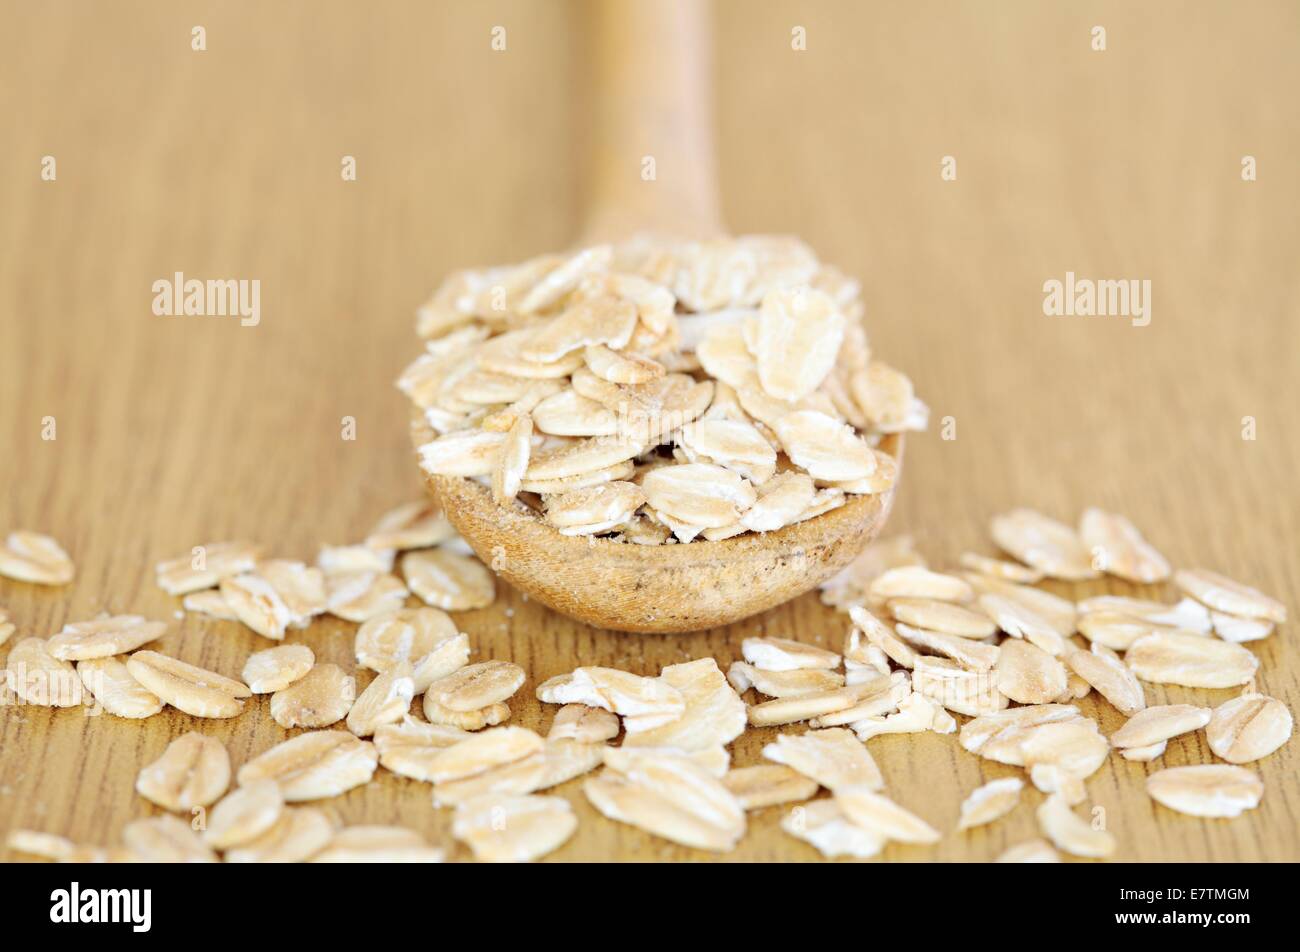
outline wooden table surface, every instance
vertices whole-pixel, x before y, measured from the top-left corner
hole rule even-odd
[[[0,579],[0,600],[26,637],[108,609],[170,620],[159,649],[233,676],[264,641],[239,625],[186,616],[153,582],[153,562],[220,538],[252,537],[282,555],[312,559],[319,544],[358,541],[380,513],[420,492],[394,376],[417,350],[412,312],[442,274],[455,267],[513,260],[565,245],[578,230],[584,113],[583,8],[546,3],[144,2],[32,4],[3,0],[0,50],[0,528],[51,532],[76,559],[76,581],[52,590]],[[734,231],[795,232],[863,282],[874,349],[911,373],[934,412],[935,429],[912,440],[890,532],[911,532],[934,565],[989,545],[987,518],[1014,505],[1032,506],[1071,522],[1090,503],[1127,513],[1178,566],[1203,565],[1256,585],[1300,611],[1298,365],[1300,9],[1293,2],[1119,3],[746,3],[730,0],[717,10],[719,146],[725,210]],[[136,772],[178,734],[198,728],[226,742],[237,765],[285,737],[259,699],[232,721],[199,721],[170,709],[144,723],[22,706],[0,711],[0,832],[23,826],[109,844],[127,821],[157,812],[131,790]],[[847,622],[810,595],[740,625],[684,636],[626,636],[575,625],[502,586],[494,607],[458,616],[480,658],[511,658],[531,672],[512,722],[544,730],[551,715],[531,698],[535,683],[585,662],[654,674],[661,665],[710,654],[726,667],[746,634],[767,633],[838,647]],[[1261,807],[1236,820],[1203,821],[1174,814],[1146,798],[1142,779],[1156,767],[1210,761],[1203,733],[1172,741],[1162,762],[1145,766],[1114,757],[1086,784],[1127,860],[1300,860],[1300,747],[1295,742],[1256,765],[1267,786]],[[892,795],[944,830],[954,828],[960,799],[982,781],[1019,772],[965,754],[952,736],[905,735],[870,742]],[[261,323],[151,314],[151,283],[173,274],[261,279]],[[1152,321],[1044,316],[1042,284],[1066,274],[1152,281]],[[373,784],[329,803],[349,822],[408,824],[449,845],[449,812],[432,810],[428,786],[379,771]],[[562,788],[582,820],[558,860],[709,858],[598,817],[574,781]],[[1035,834],[1033,790],[1006,821],[926,847],[889,846],[884,860],[985,860]],[[1262,689],[1300,708],[1295,621],[1256,645]],[[811,860],[816,852],[779,831],[780,808],[756,813],[733,860]],[[299,635],[322,659],[351,665],[354,625],[326,618]],[[1149,686],[1148,701],[1219,703],[1232,693]],[[773,731],[749,731],[733,748],[736,765],[755,764]],[[1135,590],[1110,581],[1052,588],[1074,596]],[[1121,717],[1091,697],[1082,703],[1108,733]],[[490,30],[507,27],[507,52],[490,50]],[[1107,28],[1107,50],[1090,49],[1092,26]],[[341,180],[342,156],[356,157],[357,181]],[[1258,180],[1242,181],[1244,155],[1257,157]],[[792,27],[806,28],[807,51],[791,51]],[[206,51],[191,50],[192,26],[206,27]],[[956,157],[957,180],[940,179],[943,156]],[[57,180],[41,180],[44,155],[56,157]],[[341,418],[356,418],[356,440],[341,439]],[[940,439],[941,418],[954,418],[956,439]],[[43,418],[55,418],[58,439],[42,440]]]

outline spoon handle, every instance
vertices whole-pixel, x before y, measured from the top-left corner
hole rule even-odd
[[[715,162],[712,115],[711,4],[706,0],[606,0],[596,3],[588,34],[593,114],[590,173],[586,195],[584,242],[626,238],[639,231],[702,238],[722,232]]]

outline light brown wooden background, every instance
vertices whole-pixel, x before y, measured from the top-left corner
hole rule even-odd
[[[0,580],[0,599],[26,637],[108,609],[169,619],[179,604],[153,585],[152,563],[203,541],[252,536],[288,556],[312,558],[319,543],[356,541],[381,512],[419,492],[394,375],[416,351],[412,311],[451,268],[511,260],[565,245],[578,229],[583,117],[583,8],[554,3],[4,3],[0,72],[0,529],[35,528],[60,538],[79,565],[74,584],[51,590]],[[988,516],[1020,504],[1070,520],[1094,502],[1129,514],[1178,565],[1201,564],[1257,585],[1300,610],[1297,293],[1300,10],[1294,3],[728,3],[720,4],[716,37],[721,169],[726,213],[735,231],[792,231],[864,282],[873,346],[912,375],[936,417],[955,417],[958,439],[914,438],[891,531],[911,531],[935,564],[986,542]],[[104,844],[152,807],[131,792],[136,769],[195,726],[229,743],[236,765],[283,738],[261,700],[234,721],[197,721],[172,710],[145,723],[20,707],[0,712],[0,832],[22,825]],[[579,627],[503,589],[494,608],[461,616],[480,657],[513,658],[531,672],[515,722],[544,729],[550,719],[530,697],[535,682],[585,662],[654,673],[660,665],[712,653],[725,666],[756,631],[838,646],[846,623],[810,596],[742,625],[690,636],[632,637]],[[1153,766],[1113,760],[1088,782],[1128,860],[1300,859],[1296,743],[1257,765],[1268,787],[1261,807],[1238,821],[1195,821],[1152,804],[1141,783]],[[1015,772],[961,752],[954,738],[929,735],[872,740],[890,792],[941,828],[952,829],[960,799],[981,781]],[[260,278],[263,318],[255,329],[225,319],[153,317],[150,283],[179,269],[192,277]],[[1092,277],[1152,280],[1153,322],[1044,317],[1041,285],[1069,270]],[[377,783],[332,802],[349,822],[406,823],[448,842],[449,813],[432,810],[427,786],[379,772]],[[706,859],[598,817],[570,783],[582,827],[556,859]],[[159,648],[232,675],[264,641],[237,625],[189,617],[175,622]],[[886,860],[984,860],[1034,834],[1035,793],[1005,822],[925,848],[889,847]],[[1258,645],[1263,689],[1300,707],[1294,622]],[[807,860],[815,851],[778,831],[779,809],[757,814],[735,858]],[[325,659],[349,664],[355,626],[325,619],[300,636]],[[1210,755],[1200,734],[1171,743],[1163,765],[1204,762]],[[1150,688],[1149,700],[1221,702],[1230,693]],[[755,763],[770,732],[750,732],[735,747],[736,764]],[[508,53],[488,50],[493,25],[508,27]],[[1131,588],[1100,582],[1066,590],[1077,596]],[[342,155],[357,156],[358,182],[340,181]],[[1108,28],[1108,51],[1090,51],[1092,25]],[[1244,154],[1258,157],[1259,181],[1240,180]],[[207,27],[207,52],[190,51],[192,25]],[[57,158],[57,182],[39,180],[42,155]],[[940,181],[942,156],[958,158],[958,180]],[[807,28],[807,52],[790,51],[792,26]],[[357,441],[340,440],[341,417],[357,418]],[[42,417],[57,418],[57,441],[40,440]],[[1242,417],[1257,419],[1258,440],[1242,441]],[[1108,733],[1120,718],[1088,701]]]

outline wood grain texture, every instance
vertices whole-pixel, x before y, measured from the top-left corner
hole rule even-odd
[[[440,275],[455,267],[512,260],[565,245],[577,231],[584,167],[583,8],[533,3],[22,3],[4,0],[0,56],[0,526],[52,532],[77,560],[75,583],[51,590],[0,580],[0,598],[24,637],[106,609],[169,619],[179,605],[153,585],[152,563],[206,540],[253,536],[283,555],[312,558],[319,544],[357,540],[383,510],[420,492],[394,376],[416,349],[412,312]],[[1300,610],[1300,451],[1297,302],[1300,13],[1292,2],[1092,4],[1086,9],[1034,3],[728,3],[720,4],[715,38],[720,169],[725,217],[734,230],[794,232],[863,282],[873,348],[912,374],[938,420],[953,417],[957,439],[914,438],[889,531],[910,531],[938,565],[969,547],[988,552],[987,517],[1019,504],[1072,520],[1089,503],[1126,512],[1177,565],[1203,565],[1252,583]],[[20,825],[102,843],[153,807],[131,793],[135,772],[194,726],[228,743],[237,765],[285,736],[259,701],[237,720],[200,722],[171,710],[143,724],[24,707],[0,711],[0,833]],[[531,672],[513,722],[545,729],[552,715],[530,698],[534,684],[583,662],[642,671],[707,654],[729,663],[745,635],[763,632],[838,647],[846,622],[808,595],[750,621],[690,636],[628,637],[573,624],[504,587],[494,607],[460,616],[480,658],[511,658]],[[1087,784],[1127,860],[1300,860],[1300,750],[1294,742],[1256,766],[1268,787],[1261,807],[1237,821],[1196,821],[1152,804],[1141,783],[1154,766],[1113,759]],[[951,737],[900,736],[870,742],[892,794],[941,829],[954,828],[960,799],[982,781],[1016,772],[966,755]],[[262,279],[262,324],[243,329],[229,319],[153,317],[150,284],[180,269],[190,276]],[[1043,316],[1042,283],[1066,274],[1153,281],[1152,323]],[[330,803],[349,822],[404,823],[448,842],[449,814],[432,810],[427,786],[381,773],[374,784]],[[574,782],[564,788],[582,823],[558,859],[708,859],[595,816]],[[239,626],[189,617],[173,621],[160,649],[231,675],[264,641]],[[926,847],[890,846],[884,860],[984,860],[1034,834],[1035,792],[1006,821]],[[1295,621],[1258,644],[1262,689],[1300,708]],[[778,831],[779,809],[757,813],[734,859],[813,860],[814,850]],[[324,660],[350,665],[354,625],[327,619],[300,636]],[[1203,733],[1170,743],[1165,766],[1209,761]],[[1148,701],[1218,703],[1232,692],[1150,687]],[[735,764],[755,764],[772,731],[751,731],[734,746]],[[1135,588],[1109,581],[1051,588],[1075,596]],[[1107,52],[1089,50],[1091,25],[1107,26]],[[508,27],[508,52],[488,48],[494,24]],[[40,181],[41,156],[57,157],[58,181]],[[358,181],[340,181],[341,156],[357,157]],[[208,51],[190,51],[192,25],[207,27]],[[1259,181],[1242,182],[1239,162],[1257,156]],[[1086,700],[1108,734],[1120,716]],[[792,26],[807,28],[808,51],[790,51]],[[940,180],[942,156],[957,157],[957,181]],[[357,440],[340,440],[342,417],[356,417]],[[44,416],[57,418],[57,441],[40,439]],[[1256,418],[1257,440],[1242,440],[1244,416]]]

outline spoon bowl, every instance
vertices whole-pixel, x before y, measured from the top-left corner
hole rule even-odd
[[[881,494],[849,497],[844,505],[814,518],[767,533],[748,533],[723,540],[645,546],[600,538],[563,535],[525,505],[499,506],[488,488],[469,478],[425,475],[426,485],[448,518],[479,558],[515,587],[558,612],[595,627],[635,633],[669,633],[693,631],[729,624],[766,610],[809,591],[848,564],[880,533],[890,512],[896,486]],[[879,448],[894,457],[901,469],[904,442],[901,433],[887,436]],[[412,424],[412,440],[417,447],[437,436],[421,419]]]

